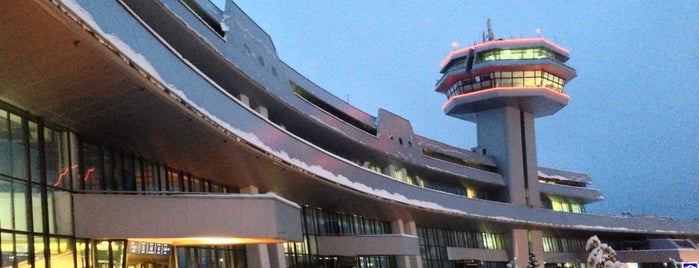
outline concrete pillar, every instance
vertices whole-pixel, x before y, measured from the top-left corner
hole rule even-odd
[[[254,109],[254,110],[264,117],[266,118],[270,118],[268,116],[268,109],[266,107],[262,106],[259,106]]]
[[[247,106],[251,106],[250,105],[249,97],[247,95],[241,94],[239,96],[240,103],[241,102]]]
[[[535,268],[543,267],[544,263],[544,259],[543,238],[543,232],[540,230],[530,230],[529,233],[529,246],[530,244],[529,250],[535,254],[536,258],[538,261],[539,267]]]
[[[414,221],[404,222],[401,218],[392,222],[392,230],[394,234],[404,234],[417,236],[417,229]],[[396,256],[397,268],[422,268],[421,257],[418,255],[414,256]]]
[[[284,248],[283,244],[279,243],[275,244],[269,244],[267,245],[268,249],[269,259],[272,267],[287,267],[286,264],[286,260],[284,252]]]
[[[538,165],[536,155],[536,146],[533,115],[515,108],[507,106],[479,112],[477,116],[478,120],[477,127],[478,146],[485,153],[494,157],[508,186],[506,191],[502,193],[501,199],[513,204],[541,207],[540,196],[538,184]]]
[[[508,256],[510,261],[515,260],[518,267],[527,267],[529,248],[529,235],[528,230],[524,229],[512,229],[509,234],[509,239],[511,247],[508,251]]]
[[[245,194],[259,194],[259,188],[253,185],[248,185],[250,186],[247,186],[240,188],[240,193]]]
[[[392,233],[395,234],[405,234],[404,229],[404,225],[403,221],[404,220],[398,219],[391,222]]]
[[[246,251],[247,267],[252,268],[269,268],[273,267],[270,262],[269,253],[268,255],[267,245],[263,244],[258,244],[254,245],[246,245]],[[273,266],[276,267],[278,266]]]
[[[384,174],[391,177],[395,178],[395,166],[391,164],[389,164],[389,165],[383,168],[383,174]]]
[[[524,112],[521,115],[523,130],[522,128],[524,144],[526,152],[523,156],[528,167],[527,170],[527,191],[528,205],[535,207],[542,207],[541,198],[539,187],[537,151],[536,147],[535,128],[535,123],[533,114]]]
[[[254,268],[286,267],[286,261],[285,261],[283,245],[280,243],[278,244],[260,244],[246,245],[245,247],[246,251],[247,267]],[[253,185],[250,185],[245,187],[240,188],[240,193],[249,194],[259,194],[259,188]]]

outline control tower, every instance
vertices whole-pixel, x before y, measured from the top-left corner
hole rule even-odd
[[[569,98],[564,92],[564,85],[576,76],[576,71],[564,63],[568,60],[568,50],[543,38],[495,39],[488,20],[488,33],[484,34],[482,43],[451,52],[441,64],[441,72],[443,76],[436,85],[436,91],[445,94],[448,99],[443,108],[447,115],[477,123],[477,138],[478,146],[474,150],[494,157],[507,184],[508,188],[497,194],[498,198],[509,203],[538,207],[543,206],[539,195],[534,119],[553,114],[567,105]]]

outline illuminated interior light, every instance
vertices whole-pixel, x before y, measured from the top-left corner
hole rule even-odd
[[[442,105],[442,109],[445,109],[450,106],[452,102],[456,101],[458,99],[463,99],[471,97],[477,95],[498,91],[511,91],[534,90],[545,90],[549,92],[569,100],[570,96],[566,95],[565,93],[559,92],[553,89],[545,87],[525,87],[527,88],[519,87],[496,87],[480,90],[474,91],[467,93],[454,96],[448,99],[446,103]]]
[[[170,244],[177,246],[185,246],[208,245],[232,245],[255,244],[270,244],[290,242],[282,239],[266,238],[252,238],[230,237],[179,237],[175,238],[129,238],[129,240],[145,241]]]

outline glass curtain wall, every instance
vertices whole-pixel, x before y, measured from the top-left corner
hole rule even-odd
[[[505,250],[506,248],[504,235],[499,233],[492,233],[473,231],[447,229],[430,227],[418,226],[418,234],[422,263],[424,268],[451,268],[462,267],[462,263],[458,261],[449,261],[447,254],[447,247],[474,248],[493,250]],[[505,267],[505,263],[497,262],[480,262],[481,267],[490,268],[501,267]]]
[[[95,191],[106,193],[142,193],[165,194],[173,192],[209,192],[232,193],[238,190],[189,173],[171,168],[166,165],[142,158],[135,154],[82,139],[76,134],[54,126],[4,103],[0,103],[0,239],[1,267],[90,267],[101,266],[122,267],[125,254],[124,247],[126,240],[109,240],[103,241],[85,240],[73,237],[72,192]],[[223,256],[223,258],[209,258],[212,267],[242,267],[245,260],[238,255],[241,247],[196,248],[198,254],[204,256]]]
[[[316,241],[316,236],[342,236],[365,235],[374,235],[391,234],[391,227],[390,222],[373,219],[359,216],[335,212],[313,207],[305,206],[302,209],[303,231],[303,242],[291,243],[284,243],[284,250],[288,267],[362,267],[385,268],[397,267],[395,256],[323,256],[318,254],[318,249]]]
[[[55,260],[57,265],[69,263],[66,267],[72,267],[76,259],[72,226],[70,192],[48,186],[45,176],[58,174],[56,162],[63,157],[57,147],[61,136],[58,132],[44,126],[37,120],[15,110],[0,108],[0,251],[2,255],[2,267],[13,267],[30,265],[34,263],[36,267],[45,267],[47,260]]]

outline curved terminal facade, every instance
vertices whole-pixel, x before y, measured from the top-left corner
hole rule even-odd
[[[587,187],[592,180],[585,174],[537,166],[533,118],[553,114],[568,103],[563,86],[577,75],[567,64],[568,51],[544,39],[492,40],[454,52],[442,64],[443,77],[435,89],[448,97],[444,113],[477,123],[478,146],[470,151],[414,134],[409,121],[384,109],[373,115],[349,105],[312,82],[279,59],[270,37],[230,0],[221,8],[206,0],[116,1],[67,0],[31,0],[23,1],[0,1],[0,178],[0,245],[3,267],[487,267],[526,266],[531,252],[544,267],[586,267],[585,241],[594,234],[617,250],[619,260],[641,267],[657,267],[698,261],[699,223],[655,218],[587,214],[584,205],[604,199],[599,190]]]

